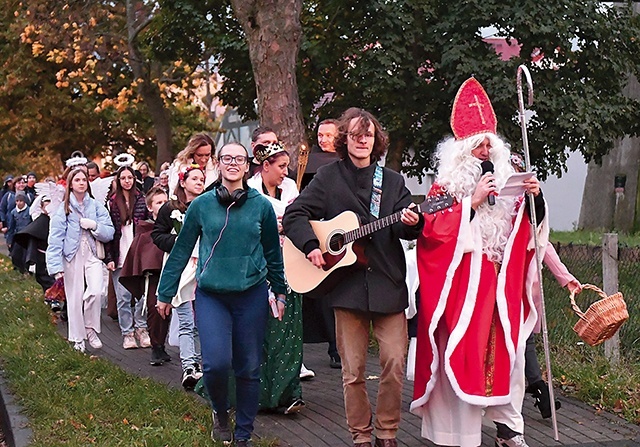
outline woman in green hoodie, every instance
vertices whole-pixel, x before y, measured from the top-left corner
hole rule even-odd
[[[278,319],[283,317],[286,299],[286,290],[276,217],[271,204],[259,192],[248,187],[244,179],[249,167],[247,150],[239,143],[229,143],[218,151],[221,181],[214,184],[212,190],[201,195],[190,204],[184,219],[184,224],[163,270],[158,292],[158,311],[165,316],[169,313],[171,298],[175,295],[181,273],[189,259],[196,240],[200,238],[195,305],[197,327],[200,335],[205,385],[213,406],[213,422],[212,439],[227,442],[232,440],[228,411],[228,371],[233,368],[236,381],[236,408],[235,445],[241,447],[250,446],[254,420],[257,413],[260,390],[260,367],[262,348],[269,311],[267,282],[276,295]]]

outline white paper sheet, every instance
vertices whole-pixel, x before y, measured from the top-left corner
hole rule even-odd
[[[510,176],[507,181],[505,185],[499,192],[499,196],[504,197],[515,197],[520,196],[525,193],[526,189],[525,188],[524,181],[534,176],[534,172],[525,172],[521,173],[515,173]]]

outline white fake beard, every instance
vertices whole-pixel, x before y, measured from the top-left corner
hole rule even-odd
[[[483,253],[487,255],[488,259],[493,262],[501,263],[507,243],[508,239],[513,227],[513,221],[515,214],[514,199],[501,199],[498,195],[493,206],[485,202],[477,208],[474,220],[476,220],[482,236]]]
[[[495,205],[490,205],[486,201],[477,208],[473,219],[481,232],[483,252],[491,262],[502,262],[505,247],[513,227],[513,220],[516,213],[515,204],[516,198],[506,199],[496,196]],[[455,158],[451,157],[446,160],[442,157],[436,182],[443,187],[460,202],[464,198],[472,195],[482,174],[481,161],[472,155],[458,153]],[[499,189],[503,187],[513,170],[504,157],[494,157],[498,159],[494,163],[496,183]],[[442,149],[446,151],[457,150],[453,146],[461,143],[452,141],[443,143],[452,146]]]

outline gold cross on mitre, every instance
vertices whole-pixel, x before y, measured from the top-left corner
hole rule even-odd
[[[468,107],[476,107],[478,108],[478,112],[480,115],[480,119],[481,117],[482,124],[486,124],[486,122],[483,114],[483,110],[484,104],[480,103],[479,99],[478,99],[477,95],[473,94],[475,102],[468,104]]]
[[[497,120],[491,102],[484,89],[476,79],[472,77],[464,82],[458,91],[454,100],[450,122],[455,138],[460,140],[483,133],[491,133],[496,134]]]

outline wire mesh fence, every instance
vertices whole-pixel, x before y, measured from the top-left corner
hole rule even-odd
[[[640,247],[630,247],[619,245],[618,258],[618,290],[623,294],[629,313],[629,320],[620,328],[621,356],[629,358],[640,359],[640,304],[638,300],[640,289]],[[544,291],[549,338],[552,345],[565,346],[580,344],[583,342],[572,329],[578,318],[571,308],[569,293],[566,288],[561,288],[551,273],[545,268],[544,273]],[[574,276],[582,283],[592,284],[603,289],[602,247],[558,243],[554,245],[560,258]],[[591,291],[585,291],[576,296],[576,302],[582,310],[586,311],[590,304],[602,297]],[[604,349],[602,345],[590,349]]]

